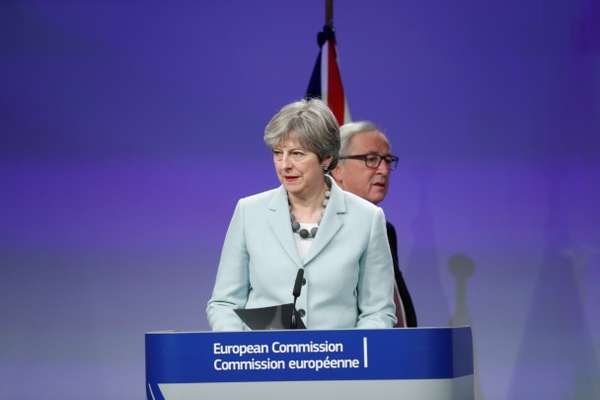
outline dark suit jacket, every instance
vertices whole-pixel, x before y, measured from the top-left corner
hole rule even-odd
[[[397,287],[400,295],[406,318],[406,323],[407,327],[417,327],[417,319],[413,303],[409,292],[404,280],[399,266],[397,250],[397,238],[395,228],[390,222],[386,222],[386,226],[389,244],[391,250],[394,268],[394,273]]]

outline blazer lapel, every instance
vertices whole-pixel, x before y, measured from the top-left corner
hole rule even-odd
[[[346,208],[343,191],[335,184],[332,178],[326,177],[331,180],[331,194],[325,213],[319,226],[317,234],[304,262],[305,266],[322,251],[344,224],[342,215],[346,213]]]
[[[282,185],[275,192],[268,205],[268,223],[279,243],[291,259],[298,267],[302,267],[302,263],[296,249],[292,231],[289,213],[289,207],[286,193]]]

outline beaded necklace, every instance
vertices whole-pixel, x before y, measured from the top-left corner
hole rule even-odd
[[[326,190],[322,204],[322,208],[320,216],[316,226],[309,230],[302,228],[299,222],[297,221],[295,216],[292,211],[292,207],[288,199],[290,216],[292,231],[297,234],[303,239],[313,239],[316,235],[330,197],[330,190]]]

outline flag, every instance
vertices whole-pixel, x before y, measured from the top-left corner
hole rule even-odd
[[[305,98],[320,98],[327,104],[332,111],[340,125],[351,121],[351,118],[341,79],[340,71],[338,67],[335,34],[332,27],[325,25],[322,32],[317,35],[317,39],[320,50],[312,72]]]

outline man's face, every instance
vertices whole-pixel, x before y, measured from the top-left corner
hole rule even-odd
[[[385,198],[388,188],[388,180],[391,170],[389,165],[383,160],[377,168],[368,168],[363,160],[350,159],[340,160],[340,162],[332,174],[340,186],[345,190],[353,193],[375,204],[377,204]],[[374,154],[385,156],[390,154],[390,148],[388,142],[380,132],[376,131],[360,132],[352,137],[347,151],[343,156]]]

